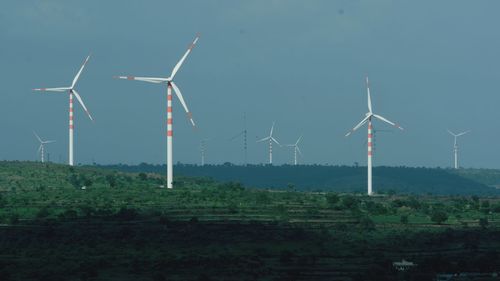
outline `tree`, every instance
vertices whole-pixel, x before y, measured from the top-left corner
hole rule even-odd
[[[76,188],[80,188],[81,182],[81,178],[76,174],[72,173],[69,177],[68,181]]]
[[[487,200],[485,200],[481,202],[480,211],[484,213],[484,214],[488,214],[490,211],[490,202]]]
[[[431,221],[432,221],[439,225],[446,221],[448,219],[448,215],[445,211],[441,210],[434,210],[431,215]]]
[[[358,203],[357,199],[353,196],[351,195],[347,195],[342,197],[342,204],[345,209],[354,209],[356,206],[357,208]]]
[[[138,178],[143,181],[147,180],[147,176],[148,177],[146,173],[142,172],[138,174]]]
[[[376,226],[372,219],[371,219],[368,217],[362,217],[360,220],[360,225],[363,229],[367,231],[371,231],[375,230],[375,226]]]
[[[328,193],[326,196],[326,200],[329,205],[332,206],[339,202],[339,196],[335,193]]]
[[[109,175],[106,175],[106,179],[110,186],[111,187],[115,187],[116,185],[116,176],[111,174],[107,174]]]

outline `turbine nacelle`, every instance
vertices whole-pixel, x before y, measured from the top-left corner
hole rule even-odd
[[[173,81],[176,74],[191,51],[194,47],[199,38],[199,35],[197,35],[193,42],[190,45],[188,49],[178,62],[174,67],[170,76],[166,78],[158,77],[147,77],[125,76],[114,76],[113,78],[117,79],[132,80],[147,82],[149,83],[162,84],[164,83],[173,88],[174,92],[178,98],[186,112],[187,116],[191,123],[193,127],[196,127],[195,123],[192,117],[192,113],[189,110],[180,90],[177,86]]]
[[[37,88],[33,89],[34,91],[53,92],[64,92],[68,91],[69,94],[74,94],[76,98],[84,110],[91,121],[94,121],[90,113],[84,103],[81,97],[75,89],[76,83],[77,83],[82,72],[90,58],[90,55],[87,57],[79,70],[73,80],[71,86],[67,87],[49,88]]]

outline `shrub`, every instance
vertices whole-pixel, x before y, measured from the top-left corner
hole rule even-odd
[[[431,221],[435,222],[436,224],[440,224],[444,222],[448,219],[448,215],[445,211],[441,210],[434,210],[431,215]]]
[[[147,180],[148,177],[146,173],[142,172],[138,174],[138,178],[143,181]]]
[[[368,217],[362,217],[359,223],[362,228],[367,231],[371,231],[375,230],[375,226],[376,226],[372,219],[371,219]]]
[[[329,193],[327,194],[326,195],[326,199],[327,203],[331,206],[337,204],[339,201],[339,196],[335,193]]]

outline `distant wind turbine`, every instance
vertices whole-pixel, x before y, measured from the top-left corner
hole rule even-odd
[[[297,140],[295,144],[289,144],[285,146],[289,147],[293,147],[294,151],[294,165],[297,165],[298,163],[297,153],[299,153],[301,156],[302,154],[298,145],[302,138],[302,136],[300,136]]]
[[[245,167],[248,163],[247,158],[247,133],[248,133],[246,125],[246,114],[245,112],[243,117],[244,121],[244,130],[241,131],[229,139],[229,141],[232,141],[241,136],[243,136],[243,143],[244,159],[244,163]]]
[[[73,137],[74,132],[73,113],[74,115],[73,108],[73,95],[74,95],[90,119],[94,121],[88,110],[85,105],[81,97],[75,89],[75,86],[84,68],[90,57],[90,54],[85,60],[83,64],[78,72],[74,78],[70,87],[46,88],[37,88],[32,90],[38,91],[57,92],[69,92],[69,165],[72,166],[74,165],[74,160]]]
[[[268,140],[269,140],[269,164],[273,165],[272,164],[273,159],[272,154],[272,150],[273,142],[281,146],[281,144],[273,137],[273,133],[275,122],[273,122],[270,132],[269,136],[261,139],[256,142],[262,142]]]
[[[458,159],[458,149],[457,138],[470,132],[470,130],[466,131],[456,134],[452,132],[449,130],[447,130],[450,135],[454,136],[454,168],[457,169],[459,168]]]
[[[40,142],[40,146],[39,146],[37,154],[38,153],[39,153],[41,158],[41,162],[44,163],[44,158],[45,144],[47,144],[55,142],[54,140],[44,141],[40,138],[36,132],[33,132],[35,136],[38,140]]]
[[[205,138],[200,141],[200,145],[201,161],[201,166],[203,166],[205,165],[206,149],[206,142],[210,141],[212,139],[210,138]]]
[[[367,145],[368,149],[367,164],[368,184],[367,182],[368,195],[373,195],[372,182],[372,123],[372,118],[375,118],[403,130],[403,128],[398,125],[379,115],[373,113],[370,92],[368,76],[366,78],[367,96],[368,107],[368,111],[365,115],[365,118],[360,122],[349,132],[345,135],[346,137],[350,135],[355,131],[368,122],[368,138]]]
[[[172,71],[169,77],[165,78],[149,77],[121,76],[116,76],[113,78],[140,81],[151,83],[162,84],[167,84],[167,188],[173,188],[173,147],[172,143],[173,139],[173,132],[172,128],[173,124],[172,115],[172,88],[181,103],[193,127],[195,127],[195,123],[189,110],[179,89],[173,80],[176,74],[189,54],[195,46],[199,38],[198,34],[190,45],[185,53],[175,66]]]

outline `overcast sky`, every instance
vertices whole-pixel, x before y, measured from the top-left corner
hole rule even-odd
[[[375,165],[436,166],[447,167],[452,165],[453,139],[445,130],[473,130],[459,139],[461,164],[466,167],[500,168],[498,142],[500,135],[498,118],[500,70],[499,1],[478,1],[452,0],[434,1],[374,0],[303,1],[287,0],[237,1],[233,0],[129,1],[4,0],[0,5],[0,129],[0,160],[35,160],[38,144],[32,133],[34,129],[44,138],[58,141],[46,147],[53,161],[67,161],[68,133],[68,94],[32,92],[31,88],[68,86],[87,54],[92,56],[76,87],[96,121],[91,123],[79,105],[75,105],[75,163],[164,163],[166,150],[165,124],[166,114],[166,89],[162,85],[111,79],[115,75],[129,75],[167,77],[198,31],[202,35],[198,43],[175,78],[200,128],[196,132],[191,128],[178,100],[174,99],[174,162],[200,163],[200,139],[211,138],[207,145],[207,163],[243,162],[242,139],[228,140],[244,129],[243,115],[246,111],[250,163],[267,162],[267,144],[254,142],[268,134],[272,122],[276,120],[275,137],[283,144],[292,143],[303,133],[301,163],[366,165],[366,126],[347,139],[344,134],[363,118],[367,109],[364,76],[370,77],[374,112],[402,125],[406,129],[400,132],[375,120],[374,127],[381,130],[376,137]],[[291,149],[275,148],[275,164],[291,163],[293,156]]]

